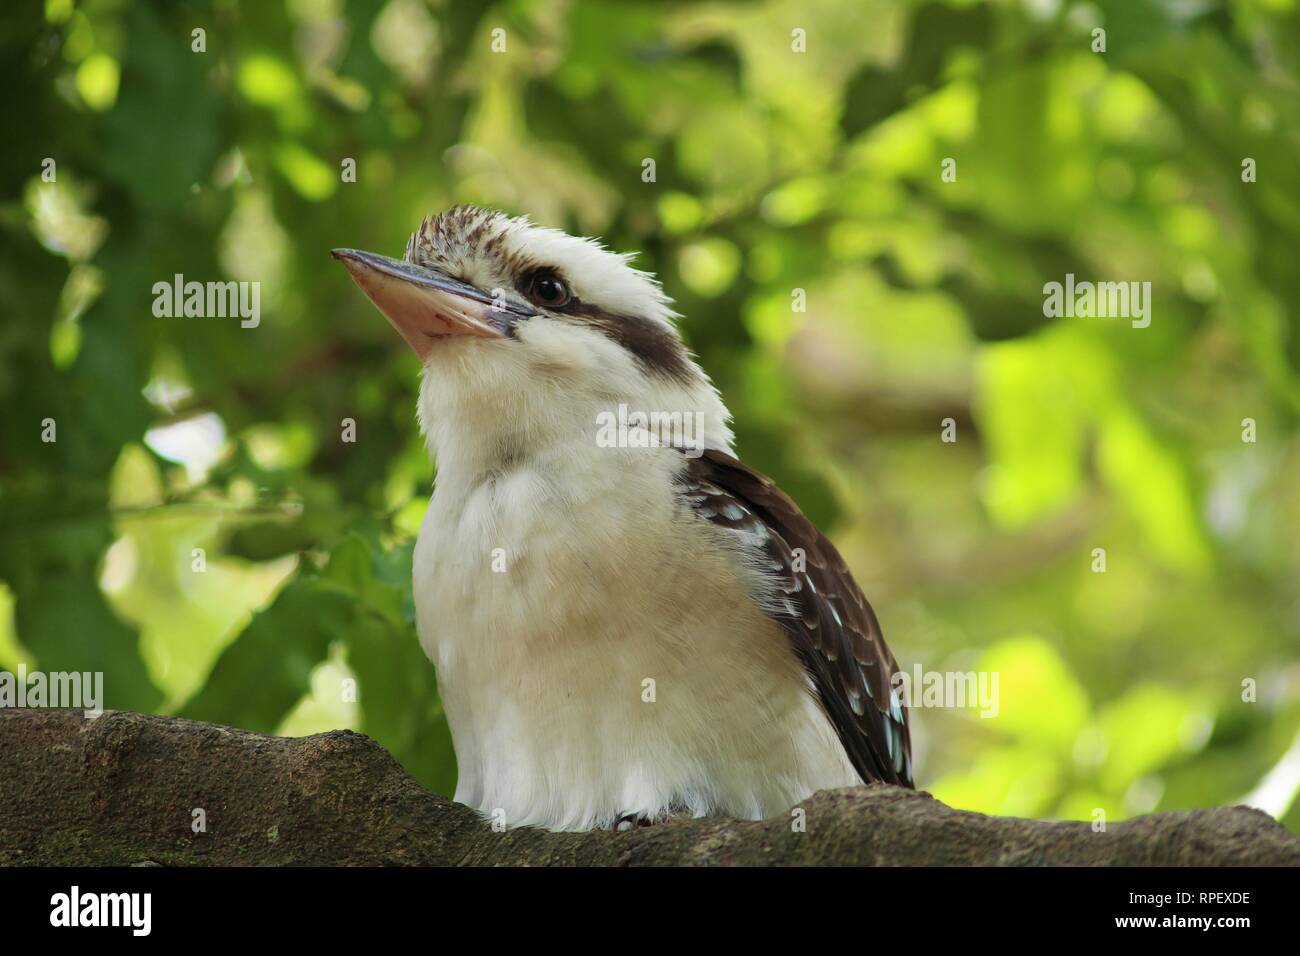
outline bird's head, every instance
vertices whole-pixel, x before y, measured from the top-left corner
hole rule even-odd
[[[624,407],[636,427],[636,413],[657,414],[665,427],[676,413],[700,415],[703,447],[730,450],[729,413],[676,331],[671,303],[654,277],[629,265],[631,256],[613,253],[595,241],[536,226],[526,219],[470,206],[459,206],[421,222],[400,260],[351,249],[333,250],[352,277],[418,355],[424,367],[418,415],[434,454],[478,459],[479,466],[557,446],[596,442],[601,417]],[[674,443],[672,436],[655,432],[660,444]]]

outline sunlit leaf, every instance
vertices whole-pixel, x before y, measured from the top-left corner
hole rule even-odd
[[[998,675],[998,712],[996,716],[982,721],[998,732],[1056,753],[1069,753],[1090,714],[1088,695],[1057,650],[1039,637],[1024,636],[999,641],[982,654],[979,661],[979,670]]]

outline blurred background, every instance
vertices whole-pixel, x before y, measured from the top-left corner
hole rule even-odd
[[[434,0],[291,0],[281,3],[48,0],[5,4],[0,20],[0,76],[6,99],[0,185],[0,669],[104,670],[107,706],[195,717],[283,735],[352,726],[377,738],[424,784],[450,794],[456,767],[432,672],[414,638],[408,559],[434,474],[413,420],[418,363],[327,253],[340,245],[399,255],[420,218],[460,201],[490,205],[637,252],[678,302],[684,333],[735,412],[740,456],[773,476],[840,546],[877,611],[904,670],[998,672],[999,715],[981,719],[978,706],[913,712],[918,784],[954,806],[999,814],[1088,819],[1250,800],[1300,832],[1300,17],[1295,0],[660,3]],[[1152,322],[1043,317],[1043,283],[1081,279],[1151,282]],[[261,320],[154,317],[152,284],[185,279],[261,282]],[[342,419],[356,420],[357,442],[341,441]]]

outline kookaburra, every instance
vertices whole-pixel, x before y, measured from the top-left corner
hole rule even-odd
[[[877,781],[912,786],[908,717],[878,621],[838,552],[771,480],[736,459],[726,406],[675,330],[675,313],[657,281],[602,245],[478,207],[460,206],[423,221],[400,260],[345,248],[332,252],[423,362],[417,417],[436,462],[436,484],[414,549],[413,584],[421,645],[434,664],[458,762],[456,800],[513,825],[573,830],[650,823],[678,814],[759,819],[786,812],[817,790]],[[625,441],[600,441],[597,432],[624,405]],[[675,424],[704,422],[691,448],[682,446]]]

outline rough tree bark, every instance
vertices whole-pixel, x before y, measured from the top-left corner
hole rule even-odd
[[[1300,865],[1300,842],[1263,813],[1240,807],[1161,813],[1113,825],[1095,833],[1088,824],[997,818],[952,809],[924,794],[881,785],[819,793],[803,803],[807,832],[796,832],[788,815],[761,822],[684,819],[622,833],[555,834],[531,829],[495,832],[471,811],[423,788],[383,749],[364,735],[342,731],[301,738],[279,738],[181,719],[112,711],[89,721],[78,710],[0,710],[0,864],[469,864],[686,865],[719,864]],[[191,830],[196,807],[206,814],[206,833]]]

